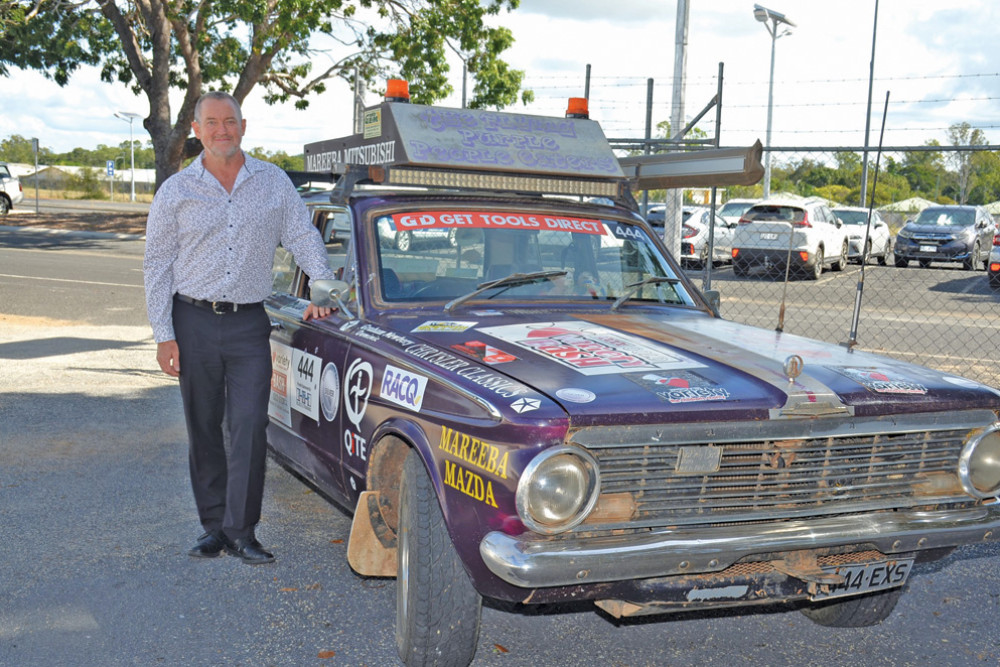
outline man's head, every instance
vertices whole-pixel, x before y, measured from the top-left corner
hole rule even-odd
[[[226,92],[213,91],[203,95],[195,105],[195,119],[192,125],[195,135],[202,143],[206,151],[215,158],[224,159],[232,157],[239,152],[242,138],[245,132],[246,125],[237,100]]]

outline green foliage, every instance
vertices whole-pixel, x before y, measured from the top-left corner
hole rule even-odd
[[[324,91],[328,80],[335,77],[352,82],[357,74],[371,89],[392,75],[408,78],[413,102],[430,104],[452,93],[447,56],[452,51],[464,61],[475,83],[470,106],[500,108],[517,102],[524,73],[510,68],[499,56],[514,42],[510,30],[486,25],[486,18],[516,9],[520,0],[280,0],[266,3],[241,0],[167,0],[153,5],[109,0],[0,0],[0,76],[11,66],[38,70],[63,85],[80,64],[100,64],[103,81],[126,85],[149,100],[150,114],[142,124],[153,140],[158,184],[177,170],[198,146],[186,142],[194,104],[202,92],[211,89],[230,91],[241,103],[256,85],[262,86],[267,103],[293,102],[298,109],[307,107],[310,96]],[[325,58],[313,50],[309,40],[316,34],[328,35],[340,46]],[[167,95],[172,87],[183,91],[183,101],[175,114]],[[316,62],[333,63],[320,71],[313,68]],[[519,94],[525,103],[533,98],[529,90]]]
[[[101,179],[100,172],[94,168],[84,168],[79,176],[73,176],[67,179],[67,185],[69,190],[76,190],[82,192],[80,199],[94,199],[103,200],[109,198],[108,183]]]
[[[245,152],[258,159],[270,162],[278,166],[287,171],[300,171],[304,170],[304,159],[302,155],[298,155],[290,156],[283,151],[268,151],[261,147],[256,147]]]

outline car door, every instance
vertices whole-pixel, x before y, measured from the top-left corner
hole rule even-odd
[[[715,228],[714,251],[715,257],[720,260],[730,260],[733,241],[733,235],[736,224],[727,221],[716,213],[714,220],[715,220],[714,230]],[[706,224],[710,214],[706,213]]]
[[[322,320],[302,321],[302,315],[308,303],[308,277],[297,267],[290,252],[280,247],[275,256],[273,275],[273,293],[265,303],[271,321],[272,377],[269,410],[268,441],[277,456],[332,497],[345,503],[348,497],[343,470],[345,454],[341,395],[349,345],[346,330],[352,317],[338,309]],[[347,209],[327,206],[311,207],[314,222],[322,232],[326,243],[331,267],[341,275],[353,256],[353,242],[335,238],[334,228],[342,226],[344,215],[349,216]]]

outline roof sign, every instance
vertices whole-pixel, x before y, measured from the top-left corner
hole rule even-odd
[[[536,174],[558,174],[587,178],[621,179],[624,175],[598,123],[589,119],[548,117],[470,109],[456,109],[392,102],[387,102],[364,111],[362,133],[305,145],[306,171],[327,172],[346,164],[373,165],[399,165]]]

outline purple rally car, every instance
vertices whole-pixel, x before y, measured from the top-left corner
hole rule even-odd
[[[341,279],[312,284],[280,249],[275,259],[275,293],[266,305],[274,325],[269,440],[274,455],[355,515],[348,548],[349,564],[362,575],[397,577],[396,646],[405,664],[468,664],[475,654],[482,597],[526,603],[590,600],[614,617],[795,600],[813,621],[834,627],[874,624],[889,616],[915,562],[941,558],[959,545],[996,539],[1000,532],[1000,392],[974,381],[896,360],[722,320],[640,218],[616,161],[594,121],[424,107],[393,102],[366,111],[364,134],[306,146],[308,168],[344,174],[315,220],[327,237],[334,219],[351,221],[350,240],[329,245]],[[300,321],[308,300],[337,308],[325,321]],[[384,229],[408,232],[407,244],[384,243]]]

